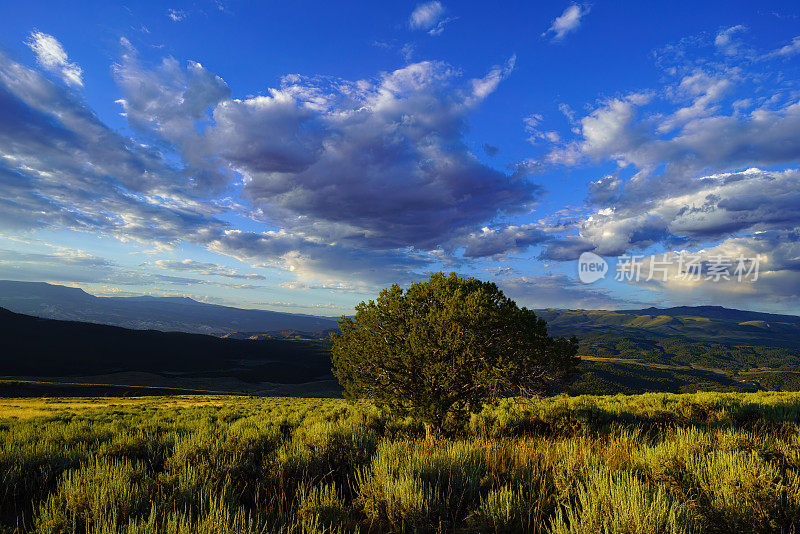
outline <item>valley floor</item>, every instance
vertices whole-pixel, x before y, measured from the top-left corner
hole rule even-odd
[[[759,392],[556,397],[530,400],[509,399],[483,409],[458,433],[427,442],[420,426],[411,420],[390,417],[368,404],[354,404],[338,399],[201,395],[129,397],[0,398],[0,532],[190,533],[309,532],[787,532],[800,530],[800,393]]]

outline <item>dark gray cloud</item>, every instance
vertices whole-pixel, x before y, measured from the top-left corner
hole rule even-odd
[[[248,248],[248,258],[263,250],[262,259],[274,261],[276,256],[289,265],[302,261],[338,272],[342,266],[361,266],[361,271],[392,273],[426,263],[408,254],[410,250],[432,250],[441,246],[451,246],[500,214],[518,213],[539,197],[541,190],[524,171],[508,175],[480,163],[463,142],[468,113],[493,91],[513,69],[514,57],[507,64],[492,68],[486,76],[461,83],[455,70],[440,62],[422,62],[357,83],[338,79],[285,76],[279,89],[269,90],[269,95],[238,99],[226,98],[227,85],[194,63],[184,69],[171,60],[148,72],[130,51],[115,69],[125,93],[124,106],[134,126],[172,144],[191,162],[194,151],[244,177],[241,195],[255,210],[256,217],[281,229],[279,234],[229,234],[210,240],[218,250]],[[189,91],[196,93],[195,104],[182,111],[173,103],[182,102]],[[519,236],[517,242],[507,240],[516,251],[531,237]]]
[[[306,145],[317,135],[320,151],[300,150],[303,154],[316,156],[313,162],[299,161],[305,168],[287,171],[284,163],[269,148],[263,150],[256,144],[253,151],[241,154],[242,143],[231,143],[227,154],[241,164],[237,168],[249,178],[242,193],[271,217],[304,233],[315,234],[326,240],[345,240],[372,248],[434,248],[503,212],[516,212],[537,198],[540,190],[524,176],[512,178],[480,163],[462,141],[468,111],[491,90],[484,86],[496,78],[475,80],[470,91],[451,86],[454,75],[447,65],[425,62],[382,75],[380,79],[346,88],[322,101],[315,99],[312,107],[323,107],[315,119],[303,119],[305,137],[287,135],[293,140],[303,138]],[[329,95],[331,88],[314,86],[312,80],[298,79],[265,102],[269,109],[278,105],[278,95]],[[261,121],[239,120],[234,129],[247,136]],[[293,147],[285,144],[286,161],[298,163]],[[253,113],[259,106],[239,106],[241,112]],[[218,136],[214,128],[208,135]]]
[[[548,235],[537,223],[517,226],[513,225],[496,228],[485,227],[479,232],[470,234],[458,242],[465,247],[464,256],[470,258],[477,258],[522,252],[532,245],[541,243],[549,239]]]
[[[0,225],[8,229],[65,228],[166,245],[189,242],[253,261],[280,266],[308,276],[388,280],[414,277],[408,272],[424,268],[442,257],[428,254],[471,234],[497,216],[522,211],[541,194],[525,173],[508,175],[480,163],[463,142],[468,114],[513,70],[514,58],[480,78],[461,80],[457,71],[440,62],[422,62],[357,83],[337,79],[288,76],[267,95],[233,100],[227,83],[198,64],[167,58],[153,68],[144,65],[124,38],[122,55],[112,72],[124,95],[120,103],[129,122],[139,135],[136,141],[118,134],[103,124],[79,96],[36,71],[0,55],[0,184],[5,192],[0,202]],[[278,230],[261,232],[231,231],[221,217],[228,208]],[[520,235],[506,242],[516,251],[533,238]]]
[[[565,237],[552,239],[544,244],[544,249],[538,258],[543,260],[562,261],[567,261],[577,259],[581,253],[595,250],[597,247],[591,241],[577,237]]]

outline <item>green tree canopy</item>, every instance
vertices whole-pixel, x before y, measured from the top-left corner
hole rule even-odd
[[[360,302],[354,318],[342,317],[339,321],[340,333],[333,335],[333,370],[348,398],[368,398],[401,414],[409,414],[425,423],[426,428],[441,428],[463,420],[469,413],[479,410],[486,400],[502,396],[535,394],[558,388],[572,374],[578,361],[576,339],[555,338],[548,336],[545,321],[537,317],[533,311],[519,307],[493,283],[458,276],[454,273],[434,273],[427,281],[413,284],[405,291],[397,284],[380,292],[377,301]]]

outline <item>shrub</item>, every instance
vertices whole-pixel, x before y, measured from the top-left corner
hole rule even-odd
[[[778,466],[764,460],[756,452],[732,451],[716,451],[703,455],[695,455],[689,458],[687,464],[701,497],[701,502],[710,524],[725,525],[730,531],[772,532],[779,531],[789,525],[800,525],[800,482],[795,472],[782,473]]]
[[[343,526],[351,524],[350,511],[335,483],[317,485],[304,485],[299,488],[297,496],[297,519],[299,523],[306,532],[323,532],[337,526]]]
[[[134,464],[129,461],[109,460],[98,458],[79,468],[66,472],[59,483],[56,492],[49,497],[40,508],[35,519],[35,530],[40,533],[54,533],[83,531],[97,524],[101,519],[110,518],[123,522],[143,514],[150,509],[150,501],[152,482],[140,464]]]
[[[630,472],[613,473],[605,467],[591,469],[585,482],[580,484],[575,503],[558,509],[551,531],[554,534],[602,533],[629,534],[676,534],[692,531],[688,507],[675,501],[663,487],[655,487],[643,481]]]
[[[430,444],[398,442],[380,444],[370,467],[359,472],[357,477],[361,501],[368,518],[389,525],[395,529],[427,527],[432,525],[453,524],[463,519],[468,509],[472,508],[478,499],[481,479],[484,471],[481,458],[476,449],[464,442],[448,443],[434,448]]]

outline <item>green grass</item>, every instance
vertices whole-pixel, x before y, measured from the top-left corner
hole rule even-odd
[[[420,532],[666,533],[681,532],[796,532],[800,527],[800,393],[729,393],[651,394],[628,396],[588,396],[502,401],[474,416],[460,433],[432,442],[424,440],[424,430],[411,420],[391,418],[371,405],[321,399],[221,397],[171,397],[72,399],[8,399],[0,408],[0,532],[79,533]]]

